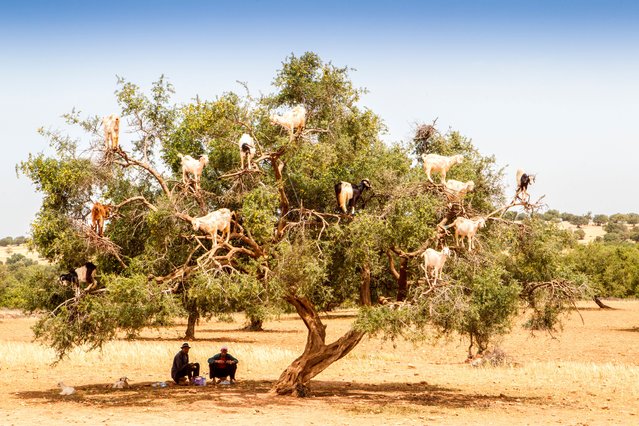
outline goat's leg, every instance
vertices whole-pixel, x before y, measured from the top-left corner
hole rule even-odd
[[[231,225],[229,222],[226,227],[224,229],[223,234],[226,233],[225,243],[228,243],[230,239]]]

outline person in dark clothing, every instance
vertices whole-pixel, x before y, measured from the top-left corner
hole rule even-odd
[[[236,374],[238,360],[230,354],[228,352],[228,348],[224,346],[220,348],[220,353],[219,353],[208,359],[210,372],[209,377],[212,379],[217,378],[224,379],[229,376],[230,383],[235,383],[235,372]]]
[[[175,355],[171,371],[171,376],[178,385],[186,377],[188,377],[189,384],[193,384],[194,377],[199,376],[200,367],[199,363],[189,363],[189,358],[188,354],[190,347],[188,343],[183,343],[179,352]]]

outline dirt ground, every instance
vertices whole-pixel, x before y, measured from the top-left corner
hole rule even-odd
[[[607,301],[616,310],[601,310],[588,301],[581,304],[580,314],[572,313],[566,320],[564,330],[553,337],[543,333],[532,335],[518,325],[498,345],[508,356],[508,363],[504,366],[475,368],[464,362],[467,342],[456,337],[446,341],[424,342],[417,345],[404,341],[386,342],[376,338],[367,338],[346,358],[336,363],[311,382],[313,396],[302,399],[273,396],[268,391],[280,372],[301,352],[306,336],[302,322],[291,316],[266,323],[264,332],[241,332],[242,320],[230,323],[212,321],[200,324],[197,330],[198,339],[191,342],[191,360],[203,363],[223,344],[229,344],[231,353],[240,359],[237,385],[208,385],[204,387],[172,386],[156,389],[151,383],[168,380],[172,357],[179,349],[184,325],[158,330],[150,330],[134,341],[119,340],[109,344],[100,352],[74,351],[69,358],[52,367],[53,352],[33,342],[30,327],[36,320],[5,312],[0,318],[0,425],[48,424],[108,424],[213,424],[221,422],[236,425],[262,424],[267,425],[410,425],[417,424],[468,425],[472,424],[517,425],[559,424],[566,425],[639,425],[639,301]],[[353,319],[351,312],[336,312],[326,316],[328,338],[334,338],[347,330]],[[132,380],[130,389],[111,389],[110,384],[124,374]],[[77,389],[73,396],[61,396],[56,385],[61,380]]]

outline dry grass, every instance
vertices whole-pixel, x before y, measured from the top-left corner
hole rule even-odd
[[[326,370],[312,382],[314,397],[302,400],[272,396],[267,392],[281,372],[302,350],[306,336],[302,324],[291,315],[269,323],[265,332],[242,332],[241,316],[233,323],[212,322],[199,324],[197,340],[191,342],[191,360],[203,363],[225,343],[240,360],[237,385],[232,387],[208,386],[202,388],[172,387],[160,390],[150,387],[151,382],[169,380],[170,361],[182,342],[179,337],[185,325],[146,332],[136,341],[120,340],[109,343],[101,351],[87,352],[79,348],[56,366],[47,365],[54,359],[53,351],[31,341],[29,327],[35,320],[31,318],[0,319],[0,391],[4,397],[0,402],[0,420],[14,412],[25,417],[12,417],[12,424],[27,424],[37,418],[48,423],[174,424],[176,412],[198,412],[199,416],[188,421],[195,424],[211,422],[211,416],[224,415],[226,421],[236,424],[252,424],[257,421],[264,424],[547,424],[551,423],[586,424],[636,424],[638,420],[639,366],[635,355],[639,352],[639,301],[613,302],[617,310],[600,310],[587,301],[581,304],[585,325],[576,314],[569,317],[564,331],[555,338],[542,334],[532,337],[529,332],[517,328],[500,342],[500,346],[514,363],[506,366],[474,368],[463,362],[467,343],[458,337],[432,344],[415,345],[401,340],[392,344],[372,338],[365,339],[352,353]],[[348,329],[353,316],[348,312],[341,312],[327,317],[328,334],[334,339]],[[57,395],[55,384],[60,380],[77,388],[77,395],[67,398]],[[109,385],[123,374],[131,379],[132,389],[121,391],[110,389]]]
[[[21,254],[30,259],[42,264],[48,263],[45,259],[41,258],[36,252],[29,250],[26,244],[22,244],[17,246],[13,245],[0,247],[0,262],[6,262],[7,258],[11,257],[14,254]]]

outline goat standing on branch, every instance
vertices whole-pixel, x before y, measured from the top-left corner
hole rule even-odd
[[[355,215],[355,205],[363,193],[367,189],[371,189],[371,185],[369,179],[364,179],[357,185],[352,185],[351,183],[343,181],[335,185],[335,191],[339,209],[345,214],[349,214],[349,209],[351,215]]]
[[[198,190],[200,189],[200,180],[203,169],[209,162],[208,156],[201,156],[199,160],[195,160],[192,156],[186,155],[178,154],[178,156],[181,160],[182,164],[182,173],[183,183],[188,186],[188,175],[189,173],[193,175],[193,179],[195,183],[195,189]]]
[[[422,156],[424,169],[430,182],[433,182],[431,175],[432,172],[439,172],[441,176],[441,181],[443,184],[446,180],[446,172],[454,165],[463,162],[464,156],[460,154],[449,157],[436,154],[423,154]]]
[[[468,238],[468,251],[471,252],[473,248],[473,241],[478,229],[485,226],[485,220],[482,216],[474,219],[470,219],[462,217],[457,217],[454,222],[450,225],[455,227],[455,241],[458,247],[459,245],[459,236],[462,236],[461,243],[461,247],[464,247],[464,237]]]
[[[102,121],[105,134],[106,151],[117,150],[119,146],[119,135],[120,117],[116,114],[111,114],[104,117]]]
[[[291,110],[282,115],[271,114],[270,118],[271,124],[276,124],[281,126],[288,131],[290,137],[292,138],[294,134],[295,130],[303,130],[306,124],[306,116],[307,112],[305,107],[302,105],[297,105]]]
[[[59,280],[60,284],[67,286],[71,286],[74,290],[76,298],[79,298],[81,291],[80,283],[88,283],[85,291],[89,290],[94,287],[95,281],[95,274],[97,269],[96,265],[91,262],[86,262],[83,266],[70,271],[69,273],[60,275]]]
[[[102,204],[96,201],[92,207],[91,212],[92,228],[101,238],[103,235],[104,227],[104,223],[109,217],[111,213],[113,207],[109,205]]]
[[[422,255],[424,259],[423,269],[426,275],[426,279],[430,282],[429,278],[428,269],[432,267],[433,286],[439,278],[445,262],[450,255],[450,249],[444,246],[441,252],[435,250],[429,247]]]
[[[535,182],[535,175],[529,175],[525,173],[523,169],[518,169],[516,176],[517,187],[516,192],[516,198],[523,200],[521,201],[526,201],[530,199],[530,196],[527,191],[529,184]]]
[[[252,160],[256,152],[255,144],[253,138],[248,134],[244,133],[239,140],[238,143],[240,149],[241,167],[243,169],[245,168],[244,163],[245,157],[247,162],[246,166],[248,169],[252,169]]]
[[[460,198],[466,195],[470,191],[474,190],[475,185],[473,181],[463,182],[451,179],[444,182],[444,184],[446,191],[455,197]]]
[[[221,231],[221,235],[224,239],[225,234],[226,236],[224,242],[228,243],[230,237],[232,213],[228,208],[221,208],[204,216],[191,219],[191,223],[195,231],[200,230],[213,237],[213,247],[217,246],[217,230]]]

